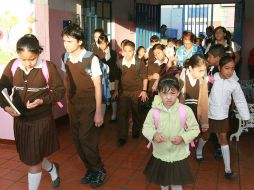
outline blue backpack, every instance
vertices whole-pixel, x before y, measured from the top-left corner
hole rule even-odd
[[[106,64],[99,60],[101,72],[102,72],[101,78],[102,82],[102,95],[103,99],[105,102],[109,102],[111,97],[109,85],[110,85],[109,74],[109,68]],[[87,51],[86,52],[83,57],[84,58],[91,58],[89,57],[94,56],[93,52]],[[65,51],[63,59],[64,64],[66,64],[67,60],[69,56],[69,53]],[[91,68],[85,68],[85,72],[89,75],[91,76]]]

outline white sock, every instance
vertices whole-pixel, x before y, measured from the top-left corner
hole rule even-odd
[[[225,172],[228,173],[232,172],[231,171],[230,164],[230,154],[229,145],[222,145],[221,148],[223,159],[225,168]]]
[[[103,117],[105,116],[106,108],[106,104],[101,104],[101,113]]]
[[[114,120],[116,119],[117,109],[117,102],[115,101],[111,103],[112,109],[112,114],[111,119]]]
[[[169,186],[161,186],[161,190],[169,190]]]
[[[42,173],[43,172],[38,172],[40,173],[28,173],[28,189],[31,190],[38,190],[40,184]]]
[[[48,159],[44,158],[42,162],[42,168],[49,172],[50,175],[53,182],[57,177],[58,177],[56,168],[54,164],[50,162],[49,161]]]
[[[171,190],[182,190],[182,185],[171,185]]]
[[[203,158],[203,152],[202,154],[203,148],[204,146],[207,141],[205,141],[201,138],[199,138],[197,150],[196,148],[196,158]]]

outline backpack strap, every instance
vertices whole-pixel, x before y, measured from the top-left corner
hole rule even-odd
[[[156,108],[153,108],[153,112],[154,126],[156,130],[158,127],[160,114],[160,110]],[[149,142],[147,145],[147,148],[151,148],[150,147],[152,143],[153,142]]]
[[[183,127],[185,131],[187,129],[187,125],[186,121],[187,121],[186,115],[186,111],[184,105],[180,103],[179,104],[179,110],[182,127]],[[194,141],[191,141],[190,144],[191,147],[195,147],[195,145]]]
[[[21,61],[17,58],[13,63],[11,68],[12,76],[14,77],[16,71],[19,66],[20,62]]]
[[[43,59],[42,62],[42,72],[47,84],[48,84],[49,77],[49,73],[47,64],[46,60]]]

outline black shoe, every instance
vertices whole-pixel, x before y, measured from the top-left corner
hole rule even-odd
[[[122,138],[118,139],[117,144],[118,147],[122,147],[125,143],[126,145],[126,140],[124,139],[120,139]]]
[[[53,181],[52,182],[52,187],[55,188],[59,187],[61,181],[59,175],[59,164],[58,163],[54,163],[53,161],[52,165],[53,163],[52,168],[48,171],[51,172],[53,168],[53,165],[55,166],[57,174],[58,177]]]
[[[204,157],[201,155],[197,155],[196,153],[196,157],[195,157],[197,162],[199,162],[199,163],[204,161]]]
[[[91,184],[92,188],[96,188],[102,185],[104,181],[106,175],[106,171],[103,169],[95,172],[94,171],[94,175],[91,181]]]
[[[225,173],[225,178],[229,180],[236,178],[238,174],[232,171],[228,173]]]
[[[223,158],[221,150],[221,148],[217,148],[215,152],[214,157],[216,160],[222,160]]]
[[[94,173],[95,174],[93,171],[89,170],[88,169],[84,177],[80,179],[80,183],[83,184],[87,184],[91,182],[93,177],[94,177]]]

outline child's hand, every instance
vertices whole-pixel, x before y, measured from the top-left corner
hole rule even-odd
[[[100,113],[102,112],[96,112],[94,118],[94,122],[96,127],[98,127],[102,126],[103,122],[104,123],[102,114]]]
[[[13,117],[16,117],[20,115],[16,113],[11,107],[7,106],[3,109]]]
[[[111,98],[111,100],[116,100],[119,95],[118,90],[115,90]]]
[[[201,131],[204,132],[208,131],[208,128],[201,128]]]
[[[149,99],[148,98],[148,97],[146,92],[142,91],[139,96],[139,97],[143,103],[144,102]]]
[[[154,73],[152,76],[152,78],[156,80],[159,79],[160,75],[158,73]]]
[[[158,143],[166,142],[166,138],[163,134],[159,133],[155,133],[154,136],[153,140]]]
[[[183,138],[180,136],[176,136],[172,138],[171,142],[176,145],[181,144],[183,142]]]
[[[43,104],[43,100],[41,99],[35,99],[34,101],[30,103],[29,99],[26,104],[27,109],[32,109],[38,106],[39,105]]]

